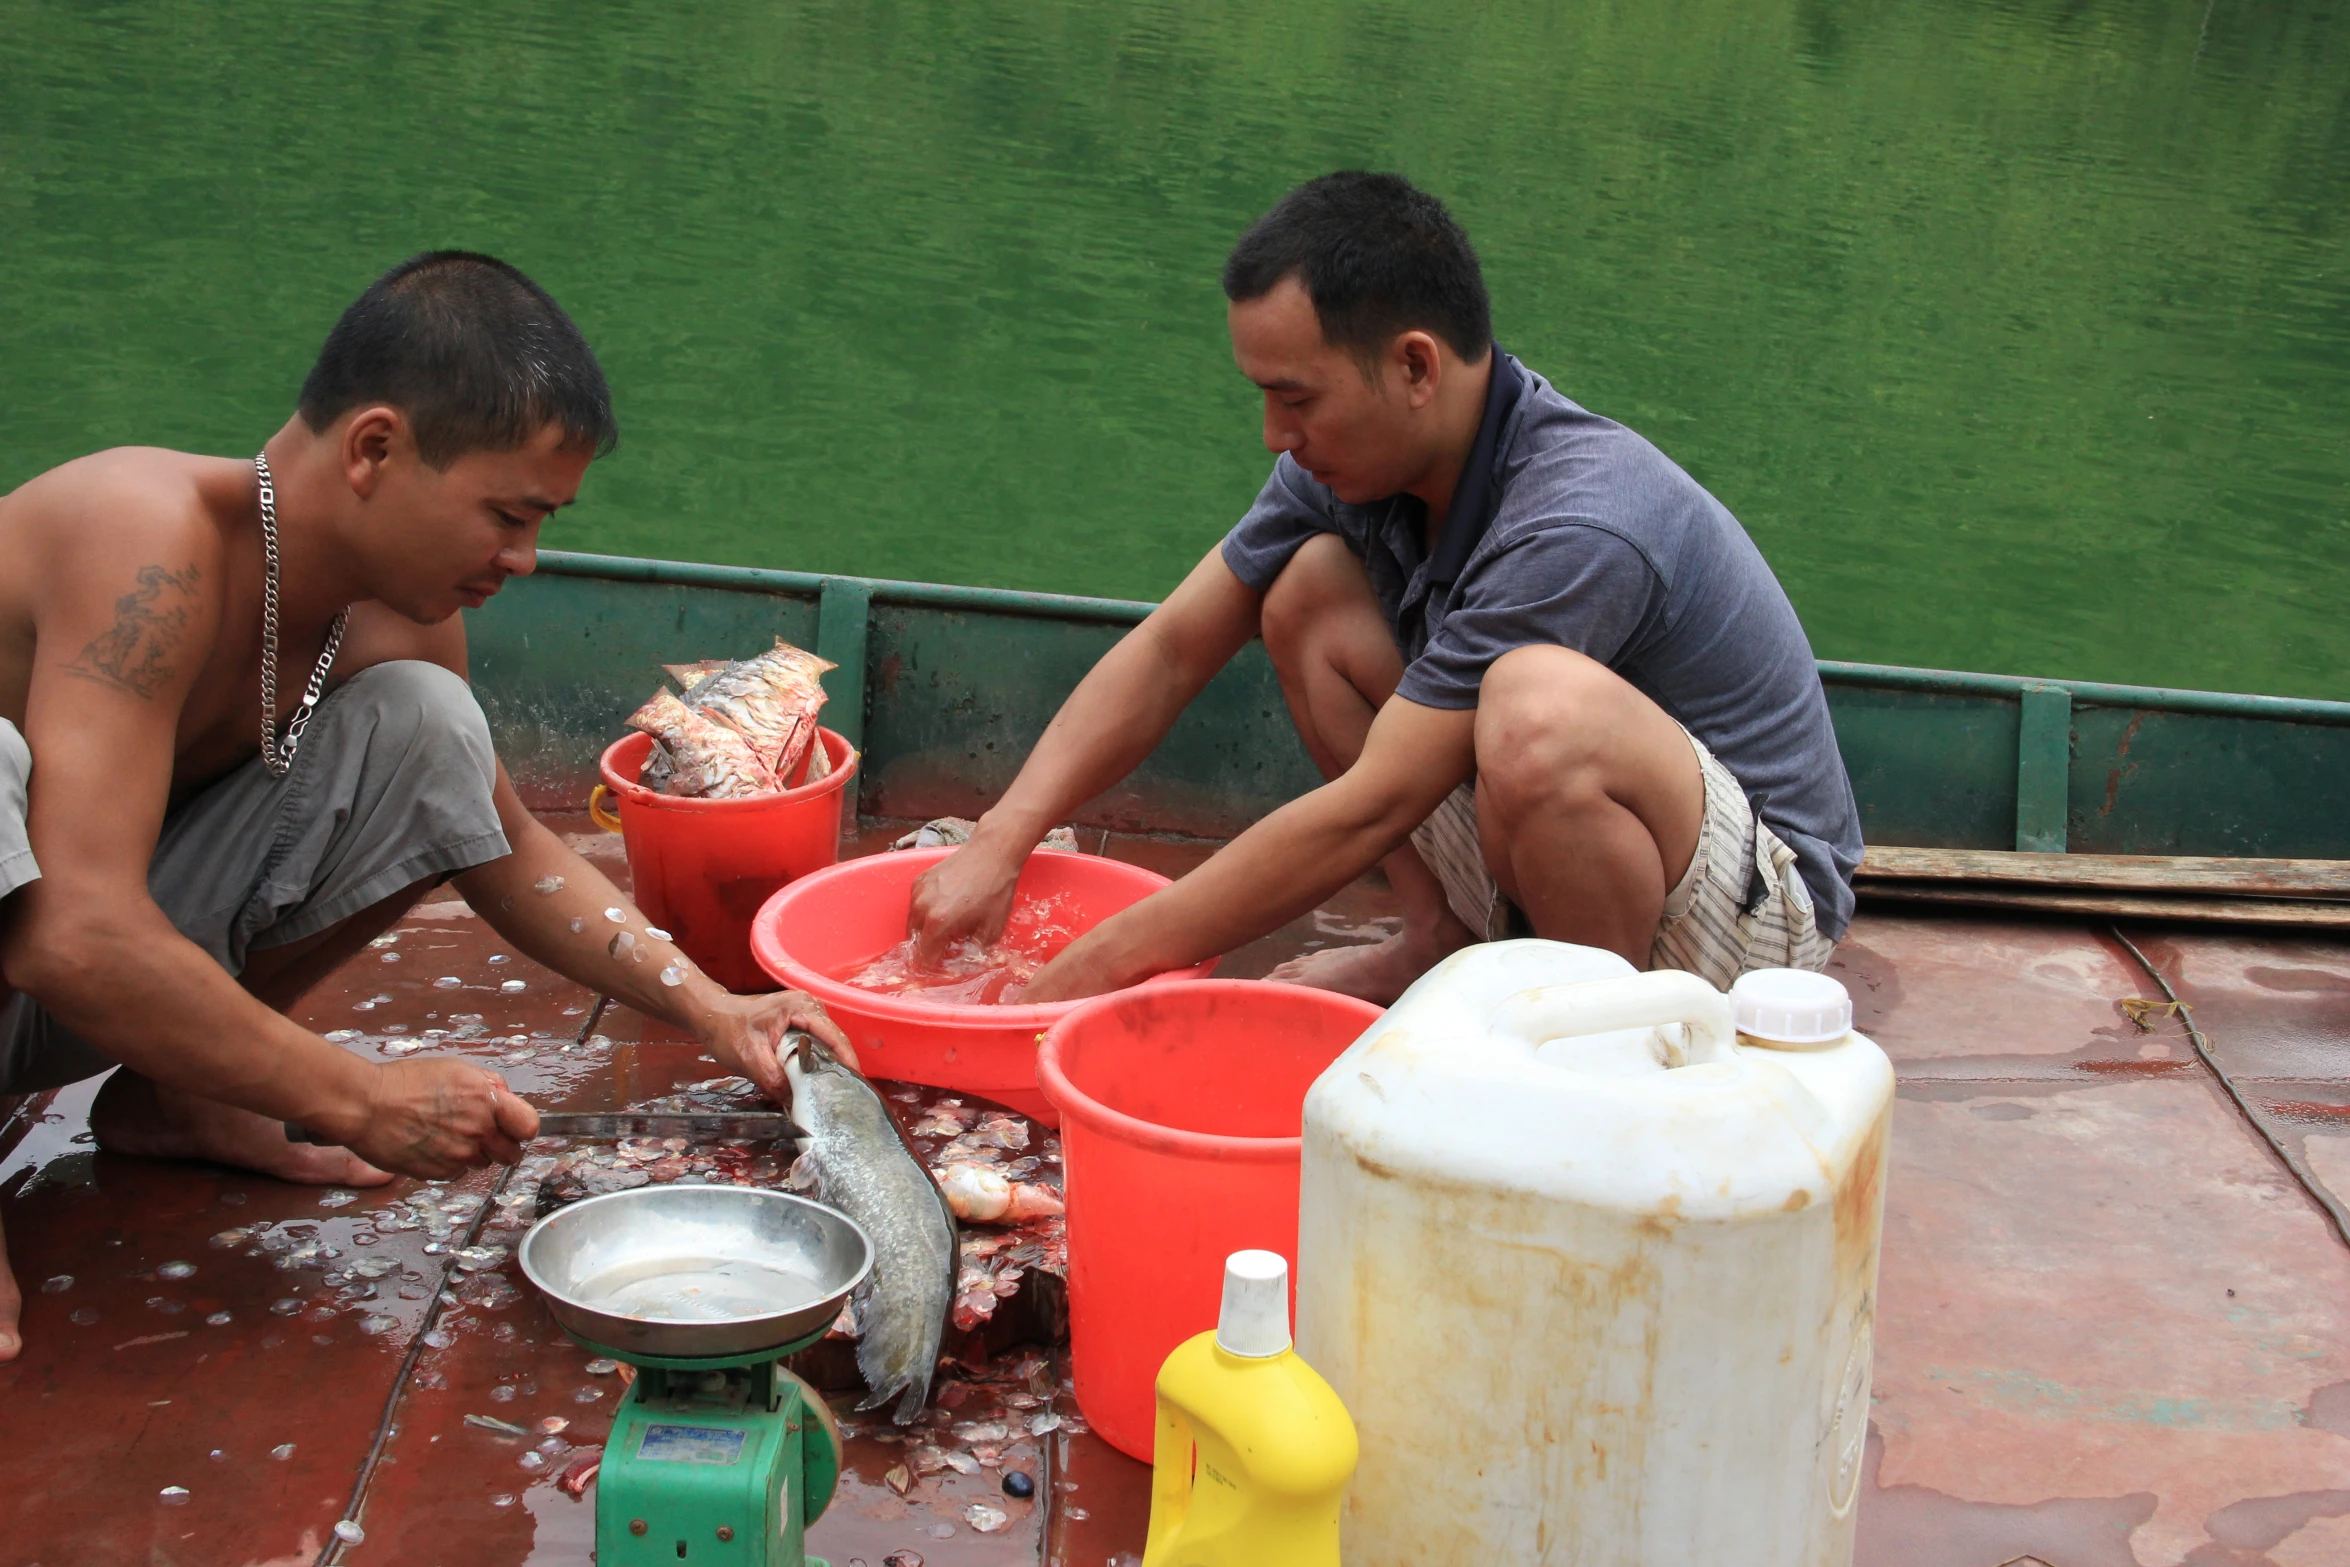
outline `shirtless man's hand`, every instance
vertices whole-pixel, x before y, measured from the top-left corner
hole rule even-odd
[[[511,1092],[497,1073],[459,1060],[407,1060],[388,1062],[375,1075],[365,1121],[341,1137],[352,1154],[429,1179],[449,1179],[491,1159],[508,1164],[520,1158],[520,1145],[538,1132],[538,1111]]]

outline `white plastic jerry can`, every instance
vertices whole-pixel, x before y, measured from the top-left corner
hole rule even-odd
[[[1354,1414],[1361,1454],[1341,1520],[1347,1567],[1491,1567],[1499,1562],[1626,1567],[1840,1567],[1850,1561],[1868,1414],[1872,1317],[1894,1073],[1882,1050],[1850,1030],[1850,1001],[1833,979],[1781,969],[1744,976],[1731,998],[1685,972],[1638,973],[1613,953],[1533,940],[1470,946],[1426,975],[1316,1081],[1305,1103],[1296,1344]]]

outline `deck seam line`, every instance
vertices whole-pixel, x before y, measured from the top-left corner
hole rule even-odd
[[[2073,1069],[2064,1073],[1987,1075],[1927,1073],[1896,1068],[1900,1084],[2003,1084],[2094,1083],[2109,1082],[2116,1076],[2152,1076],[2195,1072],[2195,1062],[2126,1061],[2113,1064],[2128,1070],[2110,1073],[2094,1067]],[[2342,1086],[2342,1078],[2253,1074],[2236,1074],[2235,1082],[2256,1086],[2328,1088]]]
[[[2247,1123],[2323,1213],[2341,1244],[2350,1249],[2350,1218],[2321,1182],[2296,1159],[2245,1099],[2235,1083],[2211,1053],[2207,1038],[2194,1021],[2190,1006],[2179,997],[2168,979],[2116,925],[2108,924],[2107,930],[2158,985],[2184,1025],[2192,1048]]]
[[[373,1441],[359,1469],[349,1501],[340,1518],[360,1524],[365,1501],[419,1361],[427,1347],[425,1337],[435,1327],[447,1304],[441,1297],[450,1292],[457,1268],[457,1253],[476,1244],[512,1174],[513,1166],[503,1168],[466,1230],[460,1245],[451,1248],[431,1305],[411,1340],[386,1398]],[[332,1534],[316,1561],[315,1567],[332,1567],[341,1560],[345,1541]]]
[[[517,1168],[511,1165],[502,1168],[475,1214],[459,1246],[451,1248],[430,1307],[411,1339],[386,1399],[374,1438],[356,1476],[352,1494],[340,1518],[363,1525],[362,1515],[368,1494],[425,1348],[425,1336],[434,1329],[446,1306],[443,1296],[451,1292],[458,1251],[474,1246]],[[590,1037],[610,1003],[610,997],[598,994],[575,1038],[575,1044]],[[332,1533],[313,1567],[333,1567],[341,1561],[345,1542]]]

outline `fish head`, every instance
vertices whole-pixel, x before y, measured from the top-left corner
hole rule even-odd
[[[813,1133],[812,1105],[805,1086],[823,1076],[845,1077],[855,1076],[821,1039],[806,1031],[794,1029],[786,1033],[781,1061],[792,1098],[791,1114],[795,1123],[803,1133]]]
[[[821,1043],[805,1032],[793,1031],[786,1035],[781,1061],[791,1098],[790,1112],[795,1123],[804,1134],[812,1131],[807,1109],[806,1083],[818,1068],[813,1056],[813,1049],[822,1049]]]
[[[838,1059],[825,1042],[810,1032],[798,1029],[787,1030],[784,1043],[788,1063],[796,1062],[802,1072],[841,1067]]]

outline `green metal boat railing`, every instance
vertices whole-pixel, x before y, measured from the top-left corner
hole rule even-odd
[[[833,661],[826,721],[864,752],[859,811],[891,819],[977,813],[1003,789],[1059,704],[1097,657],[1156,606],[1132,601],[546,551],[537,570],[469,617],[476,681],[510,765],[537,805],[576,804],[592,781],[595,757],[659,680],[660,663],[746,653],[778,634]],[[1823,661],[1819,669],[1872,844],[2072,852],[2350,859],[2350,704]],[[1320,781],[1294,735],[1263,647],[1254,644],[1208,688],[1138,774],[1087,811],[1092,825],[1223,838]]]

